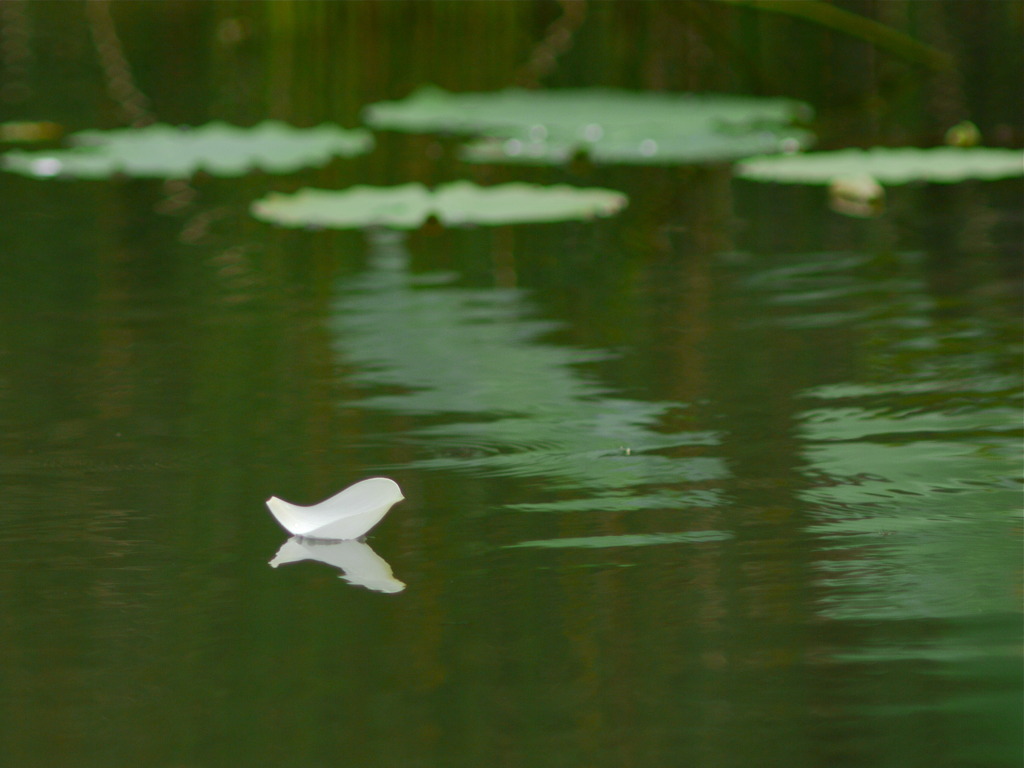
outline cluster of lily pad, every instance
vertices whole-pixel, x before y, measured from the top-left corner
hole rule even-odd
[[[655,93],[600,89],[532,91],[513,89],[489,93],[452,93],[426,86],[402,100],[368,105],[363,120],[373,129],[467,136],[459,156],[469,163],[560,165],[583,155],[595,164],[672,165],[736,162],[736,176],[757,181],[832,185],[839,193],[867,199],[880,196],[882,186],[913,181],[950,182],[1024,175],[1024,157],[1019,150],[967,148],[845,150],[837,152],[806,152],[815,138],[804,126],[812,115],[809,105],[789,99],[716,94]],[[0,156],[0,168],[36,178],[104,179],[116,175],[180,180],[201,171],[216,176],[239,176],[258,169],[268,173],[286,173],[371,151],[375,141],[370,131],[327,124],[312,128],[297,128],[276,120],[245,128],[218,122],[192,128],[165,125],[72,133],[65,148],[50,150],[12,149]],[[487,188],[460,181],[431,191],[420,185],[385,187],[356,186],[343,190],[302,190],[293,195],[272,193],[251,205],[255,217],[287,226],[416,228],[432,216],[447,226],[581,219],[611,215],[625,207],[625,195],[612,190],[515,184]]]
[[[467,162],[558,165],[584,153],[593,163],[672,165],[729,161],[756,154],[801,150],[811,144],[814,135],[795,124],[812,116],[810,106],[790,99],[717,94],[638,92],[604,89],[569,89],[545,91],[510,89],[494,93],[450,93],[434,87],[423,87],[402,101],[373,104],[364,111],[365,121],[374,128],[419,133],[451,133],[476,137],[460,153]]]

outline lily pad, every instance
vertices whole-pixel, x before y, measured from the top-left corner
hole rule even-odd
[[[71,135],[72,148],[48,151],[11,150],[2,156],[3,169],[32,177],[63,177],[99,179],[121,174],[136,177],[167,178],[186,178],[199,171],[226,177],[241,176],[257,168],[272,173],[287,173],[306,167],[324,165],[335,156],[350,156],[365,153],[373,147],[373,137],[365,130],[347,130],[328,123],[314,128],[297,128],[279,121],[267,121],[246,129],[217,121],[195,128],[159,124],[137,129],[129,128],[104,131],[84,131]]]
[[[363,116],[372,127],[410,132],[444,132],[484,137],[464,149],[463,158],[471,162],[492,162],[552,165],[565,163],[577,154],[586,153],[594,162],[625,164],[680,164],[725,161],[756,154],[800,150],[810,145],[813,135],[793,125],[797,120],[811,116],[810,106],[790,99],[717,94],[634,92],[605,89],[576,89],[541,91],[513,89],[490,93],[452,93],[426,86],[402,101],[382,102],[367,107]]]
[[[427,85],[403,100],[373,104],[364,109],[364,118],[372,127],[418,133],[443,132],[474,134],[491,130],[517,130],[525,126],[552,133],[579,130],[579,139],[600,140],[598,132],[641,126],[700,126],[708,127],[747,126],[753,123],[788,123],[811,111],[807,105],[790,99],[718,94],[639,92],[605,89],[526,90],[516,89],[485,93],[451,93]]]
[[[416,229],[432,216],[447,226],[488,225],[575,220],[614,215],[627,204],[626,195],[613,190],[593,188],[576,188],[564,185],[542,186],[520,183],[483,187],[464,181],[443,185],[432,191],[418,183],[389,187],[356,186],[339,191],[305,188],[293,194],[272,193],[252,203],[251,212],[257,218],[290,227],[318,226],[341,229],[377,226],[399,229]]]
[[[1024,175],[1024,150],[977,147],[938,147],[929,149],[901,148],[848,149],[830,152],[816,152],[789,156],[755,157],[747,159],[737,167],[737,175],[750,180],[805,184],[831,184],[837,179],[860,178],[868,177],[883,185],[897,185],[917,181],[940,183],[954,183],[969,179],[998,179]]]
[[[653,165],[675,165],[726,162],[756,154],[799,151],[812,143],[812,134],[804,130],[775,128],[741,133],[712,132],[681,134],[660,139],[622,133],[592,143],[548,141],[532,142],[515,139],[485,139],[468,144],[461,153],[462,159],[475,163],[498,163],[540,165],[554,165],[567,163],[578,153],[585,151],[593,162],[603,164]]]

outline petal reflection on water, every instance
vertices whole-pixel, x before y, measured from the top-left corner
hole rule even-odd
[[[405,589],[406,585],[395,578],[389,564],[364,542],[352,540],[342,541],[318,541],[295,536],[286,541],[269,564],[275,568],[286,564],[308,560],[318,561],[343,571],[342,578],[351,584],[386,593],[397,593]]]

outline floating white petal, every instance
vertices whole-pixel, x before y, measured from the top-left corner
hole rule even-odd
[[[398,484],[387,478],[379,477],[365,480],[355,484],[317,505],[306,507],[295,505],[274,497],[267,500],[266,504],[279,523],[293,535],[308,538],[336,540],[356,539],[369,531],[382,519],[392,506],[404,498]]]
[[[335,542],[312,541],[298,537],[293,537],[284,543],[276,555],[269,563],[273,567],[305,560],[315,560],[337,568],[343,571],[343,578],[350,583],[383,593],[395,593],[403,591],[406,585],[394,577],[393,572],[389,564],[382,558],[366,543],[352,540]]]

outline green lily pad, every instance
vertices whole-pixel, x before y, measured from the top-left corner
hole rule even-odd
[[[750,180],[805,184],[830,184],[836,179],[869,177],[883,185],[896,185],[917,181],[940,183],[954,183],[969,179],[998,179],[1024,175],[1024,150],[977,147],[938,147],[929,149],[899,148],[848,149],[830,152],[819,152],[787,156],[755,157],[745,160],[736,169],[737,175]]]
[[[796,151],[810,145],[813,135],[792,125],[812,112],[806,104],[788,99],[716,94],[633,92],[603,89],[533,91],[513,89],[490,93],[452,93],[426,86],[402,101],[382,102],[367,107],[363,116],[372,127],[410,132],[443,132],[483,136],[483,140],[466,146],[462,157],[471,162],[562,164],[583,151],[595,162],[626,164],[679,164],[721,161],[780,151]]]
[[[372,136],[364,130],[347,130],[328,123],[314,128],[297,128],[278,121],[266,121],[248,129],[217,122],[194,128],[158,124],[138,129],[129,128],[104,131],[84,131],[71,135],[72,148],[48,151],[11,150],[1,157],[4,170],[34,177],[63,177],[99,179],[121,174],[136,177],[167,178],[186,178],[199,171],[226,177],[241,176],[257,168],[270,173],[288,173],[305,167],[324,165],[337,155],[350,156],[368,152],[373,146]]]
[[[400,186],[390,187],[355,186],[339,191],[304,188],[293,194],[271,193],[253,202],[250,211],[256,218],[288,227],[326,227],[341,229],[379,226],[400,229],[413,229],[419,227],[427,218],[431,209],[431,196],[429,190],[418,182]]]
[[[563,185],[547,186],[513,183],[483,188],[469,182],[461,181],[443,185],[432,191],[418,183],[389,187],[356,186],[340,191],[305,188],[293,194],[272,193],[252,203],[251,212],[257,218],[290,227],[318,226],[341,229],[377,226],[399,229],[416,229],[432,216],[447,226],[487,225],[575,220],[614,215],[627,204],[625,194],[611,190],[594,188],[583,189]]]
[[[504,139],[490,138],[467,144],[461,153],[462,159],[475,163],[497,163],[539,165],[555,165],[567,163],[579,152],[586,151],[593,162],[603,164],[658,165],[675,165],[726,162],[756,154],[797,151],[810,146],[814,135],[802,130],[776,128],[742,133],[713,132],[682,134],[657,140],[649,137],[623,135],[613,136],[591,143],[547,141],[523,141],[513,138]]]
[[[456,182],[441,186],[435,193],[435,209],[440,222],[450,225],[486,224],[491,225],[515,223],[582,220],[613,215],[626,206],[628,199],[625,194],[612,190],[596,188],[578,188],[567,185],[542,186],[522,183],[511,183],[484,188],[469,182]]]
[[[532,128],[550,133],[578,131],[578,139],[600,140],[595,132],[642,126],[693,127],[742,127],[757,123],[773,124],[788,123],[809,112],[810,108],[800,102],[783,98],[767,98],[735,95],[645,92],[597,89],[532,90],[514,89],[488,93],[451,93],[427,85],[403,100],[368,105],[363,116],[372,127],[410,132],[446,132],[472,134],[492,130]]]

